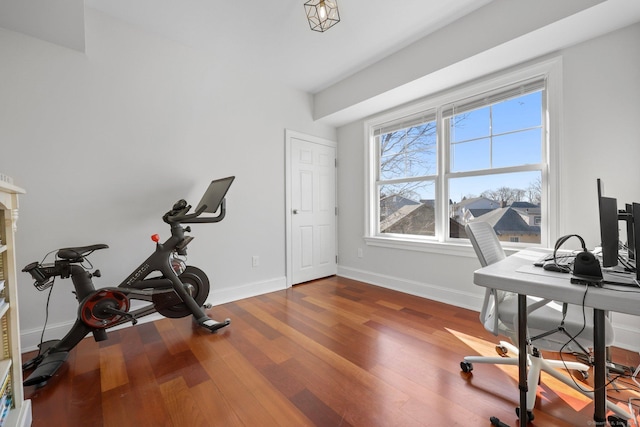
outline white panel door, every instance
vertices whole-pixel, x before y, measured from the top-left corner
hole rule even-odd
[[[294,137],[290,141],[291,145],[290,152],[291,193],[290,198],[291,214],[291,265],[292,285],[336,274],[337,270],[336,251],[336,151],[335,147],[321,144]]]

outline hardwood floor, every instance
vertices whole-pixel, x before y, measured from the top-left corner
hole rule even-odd
[[[214,307],[210,313],[215,319],[232,318],[231,325],[214,335],[193,326],[190,318],[161,320],[111,332],[108,340],[97,344],[91,337],[84,340],[70,355],[66,364],[44,388],[26,387],[25,394],[33,403],[33,426],[297,426],[490,426],[489,417],[494,415],[512,426],[518,425],[514,409],[518,402],[517,367],[511,366],[476,365],[473,374],[462,374],[459,364],[465,354],[495,355],[496,338],[486,332],[478,320],[478,313],[343,278],[333,276],[289,289]],[[592,426],[593,405],[588,400],[548,376],[543,376],[532,426]],[[613,360],[626,364],[639,364],[639,355],[616,349]],[[626,398],[630,392],[609,392],[614,397]]]

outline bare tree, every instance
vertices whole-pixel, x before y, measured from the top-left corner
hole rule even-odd
[[[542,184],[541,177],[537,177],[535,181],[530,184],[527,190],[527,193],[529,201],[534,204],[539,205],[541,204]]]
[[[414,126],[396,131],[387,133],[380,136],[380,173],[382,178],[399,178],[430,174],[436,154],[436,126],[434,121],[417,126]]]
[[[499,201],[504,206],[510,205],[515,202],[519,202],[524,200],[526,195],[526,191],[525,190],[503,186],[497,189],[493,190],[486,190],[480,195],[492,200]]]
[[[512,204],[515,202],[528,201],[531,203],[539,205],[541,198],[541,179],[539,178],[532,182],[526,190],[522,189],[508,187],[504,186],[497,189],[486,190],[479,196],[500,202],[504,207]]]

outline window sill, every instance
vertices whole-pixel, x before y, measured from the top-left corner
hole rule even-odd
[[[433,253],[444,255],[461,256],[463,257],[476,258],[475,252],[469,241],[465,241],[460,243],[432,241],[407,237],[400,238],[396,237],[391,238],[379,236],[371,237],[364,237],[365,242],[368,246],[372,246],[413,251]],[[510,255],[527,247],[540,246],[533,244],[511,245],[504,248],[506,254]]]

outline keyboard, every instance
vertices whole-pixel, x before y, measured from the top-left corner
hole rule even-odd
[[[574,254],[556,254],[556,263],[561,266],[570,266],[573,264],[575,256]],[[543,267],[546,263],[553,262],[554,259],[552,254],[550,254],[542,257],[534,262],[534,266]]]
[[[623,286],[634,287],[640,288],[640,286],[636,278],[635,272],[633,273],[611,270],[604,269],[602,273],[603,273],[603,284],[607,284]]]

